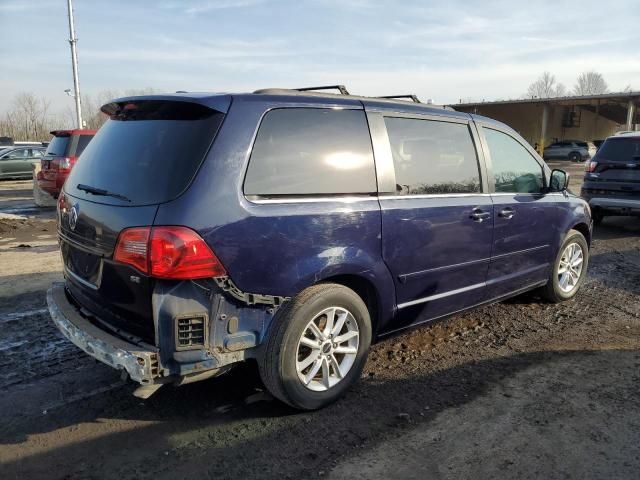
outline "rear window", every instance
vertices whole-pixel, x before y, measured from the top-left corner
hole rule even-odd
[[[48,146],[45,155],[50,156],[65,156],[68,144],[70,140],[70,136],[54,136]]]
[[[626,163],[635,163],[640,162],[640,137],[636,138],[617,138],[607,139],[601,146],[596,155],[597,156],[596,160]]]
[[[144,100],[107,105],[102,109],[111,116],[86,147],[79,162],[74,167],[64,187],[68,193],[102,203],[136,205],[161,203],[173,199],[187,187],[203,160],[222,120],[224,115],[201,105],[187,102]],[[97,196],[78,189],[79,183],[129,198],[130,202],[107,196]]]
[[[371,140],[365,115],[362,110],[344,110],[301,108],[271,110],[266,114],[261,124],[253,149],[244,185],[244,194],[249,195],[270,196],[287,195],[358,194],[376,192],[377,188]]]

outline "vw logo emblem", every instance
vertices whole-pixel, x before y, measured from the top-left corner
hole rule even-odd
[[[75,230],[77,222],[78,216],[78,206],[74,205],[70,211],[68,220],[69,222],[69,226],[71,230]]]

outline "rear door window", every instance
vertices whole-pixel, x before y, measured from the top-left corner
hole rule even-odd
[[[489,150],[491,162],[491,168],[496,192],[509,193],[541,193],[544,186],[543,168],[524,146],[508,134],[492,129],[483,127],[483,131]]]
[[[362,110],[341,110],[313,108],[286,108],[269,111],[261,123],[251,156],[244,184],[244,194],[260,196],[362,194],[377,192],[377,188],[371,140],[365,115]]]
[[[463,123],[389,117],[384,118],[391,146],[395,171],[397,193],[401,195],[473,193],[481,192],[481,185],[477,154],[468,125]]]
[[[111,116],[88,144],[82,155],[82,159],[74,167],[65,185],[65,190],[72,195],[102,203],[121,205],[141,205],[161,203],[173,199],[187,187],[203,160],[223,119],[223,114],[196,103],[176,101],[139,100],[107,105],[102,109]],[[93,195],[77,188],[79,184],[85,185],[126,197],[131,201],[101,195]]]

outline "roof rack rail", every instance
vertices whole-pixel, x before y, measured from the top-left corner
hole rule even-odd
[[[375,98],[388,99],[409,99],[416,103],[422,103],[415,94],[406,94],[402,95],[379,96]]]
[[[303,91],[327,90],[337,90],[343,95],[349,95],[348,91],[344,85],[331,85],[327,86],[310,87],[296,88],[292,90]]]

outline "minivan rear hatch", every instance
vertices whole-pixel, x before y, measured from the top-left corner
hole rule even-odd
[[[134,97],[106,104],[101,110],[110,116],[83,153],[82,159],[73,169],[66,182],[59,203],[59,236],[68,290],[78,305],[95,316],[97,321],[151,343],[155,337],[151,306],[152,280],[132,267],[112,261],[119,233],[126,228],[153,225],[158,205],[173,199],[186,189],[203,161],[224,118],[224,113],[202,103],[171,99]]]

